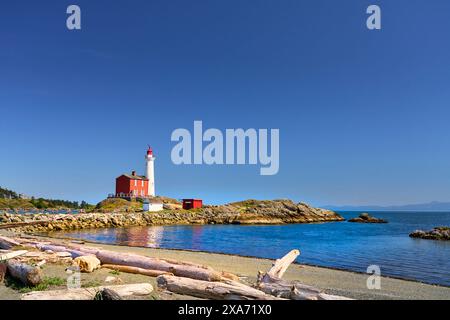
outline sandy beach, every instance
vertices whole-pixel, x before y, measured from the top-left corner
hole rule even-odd
[[[450,288],[446,287],[424,284],[419,282],[382,277],[380,290],[367,290],[366,282],[369,275],[320,267],[296,264],[292,264],[283,278],[291,280],[297,280],[305,284],[314,286],[324,290],[328,293],[356,299],[439,299],[450,300]],[[255,281],[258,270],[269,270],[273,260],[212,253],[133,247],[87,243],[88,245],[115,251],[134,253],[147,256],[188,261],[208,265],[217,270],[226,271],[234,273],[251,283]],[[105,277],[112,276],[119,278],[121,283],[133,283],[150,282],[156,290],[147,298],[152,299],[193,299],[192,297],[170,294],[157,289],[155,278],[127,273],[113,274],[109,269],[101,269],[89,274],[83,273],[81,277],[82,286],[92,286],[105,285]],[[56,277],[66,279],[65,266],[56,264],[46,264],[43,268],[44,275],[48,277]],[[20,299],[21,293],[0,283],[0,299]]]

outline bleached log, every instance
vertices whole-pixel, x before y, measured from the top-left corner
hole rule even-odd
[[[138,274],[144,275],[152,277],[157,277],[164,274],[171,274],[164,271],[156,270],[152,270],[135,267],[130,266],[118,265],[105,264],[100,267],[127,273]]]
[[[281,279],[291,263],[294,262],[299,254],[299,250],[293,250],[280,259],[276,260],[271,269],[266,273],[259,272],[257,278],[257,283],[256,288],[266,293],[277,297],[294,300],[353,300],[348,298],[339,296],[329,295],[323,292],[324,291],[311,286],[305,285],[297,281],[288,281]]]
[[[300,250],[294,249],[288,253],[283,257],[281,259],[277,259],[270,270],[266,273],[272,277],[281,278],[283,278],[282,277],[290,265],[292,263],[293,263],[300,254]]]
[[[5,253],[0,255],[0,261],[5,261],[19,256],[24,255],[29,252],[26,250],[20,250],[16,251],[13,251]]]
[[[82,246],[71,244],[60,245],[52,244],[48,244],[42,245],[36,242],[35,246],[41,250],[51,250],[55,252],[67,252],[71,253],[73,258],[84,255],[94,255],[100,260],[102,264],[119,265],[157,271],[161,271],[165,273],[171,273],[177,276],[208,281],[220,281],[226,278],[232,278],[231,274],[227,273],[223,274],[207,266],[199,265],[192,263],[154,258],[140,255],[117,252],[91,247]]]
[[[138,284],[133,284],[110,286],[105,286],[86,288],[81,288],[61,290],[45,291],[36,291],[28,293],[22,295],[21,300],[93,300],[97,293],[105,288],[113,291],[121,297],[138,296],[144,296],[149,295],[153,290],[151,283],[140,283]]]
[[[270,275],[264,274],[264,278],[259,278],[257,284],[257,288],[262,291],[266,293],[274,296],[281,297],[286,299],[299,300],[317,300],[317,296],[322,292],[315,288],[309,286],[303,285],[299,283],[286,281],[278,278],[272,277]]]
[[[27,285],[34,286],[42,282],[43,277],[41,269],[39,267],[31,266],[25,263],[22,263],[15,260],[7,260],[7,269],[9,274],[14,278],[20,280],[23,284]]]
[[[13,239],[8,237],[0,236],[0,248],[8,250],[16,246],[20,246],[20,243],[17,241]]]
[[[64,246],[47,244],[37,244],[36,247],[37,248],[42,251],[45,251],[49,250],[55,252],[67,252],[71,254],[72,258],[76,258],[81,256],[88,255],[88,253],[77,250],[71,249]]]
[[[221,274],[211,268],[206,269],[200,266],[176,264],[170,263],[165,260],[132,254],[127,254],[104,250],[99,250],[96,255],[99,260],[104,264],[122,265],[135,267],[152,270],[157,270],[167,272],[179,276],[208,281],[220,281],[222,278]]]
[[[236,281],[240,281],[240,280],[239,276],[236,275],[232,273],[224,271],[221,272],[222,280],[226,279]]]
[[[47,261],[45,260],[41,260],[40,262],[36,263],[37,268],[38,267],[42,267],[45,263],[46,264]]]
[[[281,300],[281,299],[267,294],[261,291],[241,283],[230,280],[226,280],[222,282],[214,282],[198,280],[174,276],[162,275],[157,278],[158,287],[178,294],[208,299],[221,300]]]
[[[334,295],[326,294],[327,293],[322,293],[318,295],[318,300],[355,300],[353,299],[346,297]]]

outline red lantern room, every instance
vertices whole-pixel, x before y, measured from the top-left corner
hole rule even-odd
[[[147,155],[150,156],[154,155],[153,154],[153,151],[151,147],[149,146],[147,151]]]

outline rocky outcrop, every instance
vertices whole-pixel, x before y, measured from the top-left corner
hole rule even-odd
[[[437,227],[430,231],[427,231],[417,230],[411,233],[409,236],[413,238],[417,238],[435,240],[450,240],[450,227]]]
[[[25,222],[30,224],[15,228],[16,231],[29,232],[42,232],[79,229],[153,225],[214,224],[269,224],[302,223],[337,221],[344,221],[342,217],[333,211],[315,208],[303,203],[296,204],[290,200],[280,200],[266,201],[249,200],[218,206],[206,206],[200,209],[188,210],[165,210],[158,212],[127,212],[72,214],[35,214],[31,215],[9,214],[0,214],[0,229],[2,224],[17,223]]]
[[[388,221],[370,216],[368,213],[363,213],[358,216],[360,217],[353,218],[348,220],[349,222],[362,223],[387,223]]]

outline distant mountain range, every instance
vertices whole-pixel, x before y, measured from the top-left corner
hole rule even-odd
[[[412,204],[389,206],[378,206],[374,205],[358,206],[347,205],[341,206],[328,205],[322,207],[330,210],[339,211],[450,211],[450,202],[443,202],[433,201],[433,202],[417,204]]]

